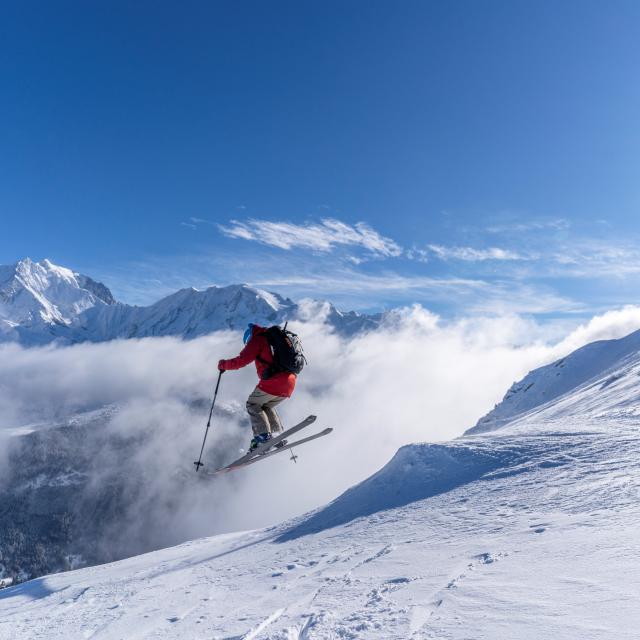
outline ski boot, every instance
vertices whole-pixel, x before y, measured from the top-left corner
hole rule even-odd
[[[266,433],[259,434],[253,437],[250,443],[249,452],[256,450],[259,446],[269,441],[272,437],[271,433],[265,432]]]

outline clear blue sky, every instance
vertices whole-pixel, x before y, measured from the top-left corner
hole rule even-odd
[[[640,3],[633,1],[501,1],[179,2],[78,2],[2,2],[0,21],[0,263],[46,258],[103,279],[123,301],[147,302],[179,286],[245,281],[287,293],[330,298],[347,307],[369,309],[416,301],[444,313],[512,311],[545,315],[577,314],[637,301],[640,281],[639,207],[640,201]]]

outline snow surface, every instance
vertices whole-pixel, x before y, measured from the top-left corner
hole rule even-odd
[[[517,418],[508,421],[506,408],[492,431],[471,434],[448,443],[404,446],[383,469],[324,507],[276,527],[203,539],[119,562],[46,577],[0,590],[0,638],[140,638],[299,639],[372,638],[613,640],[638,638],[640,625],[640,557],[637,538],[640,525],[640,359],[631,336],[613,359],[611,349],[596,346],[568,357],[558,377],[551,366],[529,375],[548,390],[534,402],[511,403]],[[582,377],[576,364],[585,353],[599,361]],[[267,496],[261,487],[256,499],[279,500],[287,496]],[[283,464],[277,457],[263,465]],[[549,398],[552,388],[565,390]]]
[[[0,267],[0,342],[14,341],[29,346],[53,342],[68,344],[86,341],[98,342],[122,338],[138,338],[169,335],[193,338],[219,330],[244,328],[250,322],[274,324],[293,319],[324,319],[339,332],[350,334],[377,326],[380,317],[362,315],[355,312],[341,312],[325,301],[302,306],[282,296],[245,285],[213,286],[202,291],[192,288],[182,289],[147,307],[133,306],[116,302],[108,288],[86,276],[53,264],[48,260],[38,263],[27,258],[14,265]]]
[[[554,400],[567,393],[576,389],[593,378],[606,377],[605,386],[612,384],[628,369],[625,365],[625,361],[634,362],[640,349],[640,331],[636,331],[620,339],[598,341],[588,344],[572,353],[568,356],[531,372],[522,380],[513,384],[506,394],[502,402],[480,420],[468,433],[478,433],[494,430],[528,412]],[[606,375],[609,370],[611,375]]]

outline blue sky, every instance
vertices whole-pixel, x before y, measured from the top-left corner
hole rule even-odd
[[[638,206],[640,202],[640,38],[639,2],[421,1],[415,2],[57,2],[3,3],[0,14],[0,263],[46,258],[103,279],[123,301],[146,303],[181,286],[247,282],[292,295],[328,298],[347,308],[377,309],[415,301],[444,314],[517,312],[542,316],[580,316],[638,300],[640,257]]]

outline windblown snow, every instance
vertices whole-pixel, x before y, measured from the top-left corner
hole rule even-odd
[[[567,639],[592,640],[637,638],[640,625],[640,555],[638,545],[640,522],[640,338],[634,333],[626,339],[592,344],[563,360],[533,372],[508,393],[503,403],[464,436],[448,443],[405,445],[383,469],[322,508],[275,527],[199,540],[115,563],[46,577],[0,590],[0,638],[115,638],[324,639]],[[303,490],[305,480],[304,460],[290,467],[292,490]],[[258,486],[256,500],[285,500]],[[277,457],[260,465],[283,464]]]

